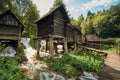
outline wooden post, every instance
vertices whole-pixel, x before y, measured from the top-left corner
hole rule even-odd
[[[50,40],[46,39],[46,53],[47,51],[48,49],[49,51],[49,41]]]
[[[49,48],[51,56],[54,56],[54,43],[53,38],[49,38]]]
[[[67,53],[68,53],[67,41],[67,39],[65,37],[63,40],[64,52]]]
[[[21,28],[19,28],[19,33],[18,44],[19,49],[20,48],[20,44],[21,32]]]
[[[37,53],[39,56],[40,44],[40,40],[38,38],[37,42],[36,46],[37,44]]]
[[[55,53],[57,53],[57,43],[54,44]]]
[[[74,43],[74,53],[76,53],[77,49],[77,45],[78,44]]]

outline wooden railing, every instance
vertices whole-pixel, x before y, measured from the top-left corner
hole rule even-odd
[[[82,43],[82,45],[90,48],[93,48],[105,51],[105,50],[112,49],[116,52],[114,53],[119,53],[120,55],[120,45],[108,45],[97,43],[92,43],[84,42],[86,43]]]

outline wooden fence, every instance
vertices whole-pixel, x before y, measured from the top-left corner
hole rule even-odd
[[[105,51],[109,50],[108,51],[112,53],[113,50],[114,53],[119,53],[120,55],[120,45],[107,45],[95,43],[91,43],[85,42],[86,43],[82,43],[82,45],[88,47],[97,49]],[[110,50],[111,50],[111,51],[110,51]]]

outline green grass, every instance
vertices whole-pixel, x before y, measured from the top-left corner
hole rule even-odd
[[[110,48],[103,50],[110,53],[115,53],[116,54],[117,53],[115,48]]]
[[[59,72],[60,72],[68,76],[68,77],[77,75],[78,73],[75,72],[79,72],[81,70],[89,72],[94,72],[98,74],[99,74],[99,73],[101,70],[104,64],[104,58],[103,56],[96,53],[96,52],[85,51],[81,53],[80,52],[77,54],[71,54],[73,53],[69,54],[71,53],[67,54],[64,54],[62,58],[56,59],[50,59],[46,61],[47,65],[53,70]]]

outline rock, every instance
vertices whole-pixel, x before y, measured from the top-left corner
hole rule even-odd
[[[58,75],[56,75],[54,79],[55,80],[64,80],[66,79],[62,76]]]

